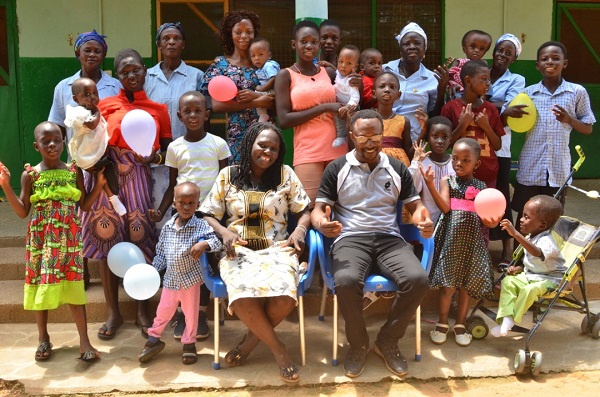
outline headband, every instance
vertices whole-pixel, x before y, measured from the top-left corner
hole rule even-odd
[[[520,54],[522,50],[522,46],[520,40],[515,36],[509,33],[504,33],[496,42],[496,46],[502,42],[503,41],[508,41],[514,44],[516,51],[516,56],[517,58]]]
[[[404,36],[409,33],[416,33],[423,37],[423,38],[425,42],[425,51],[427,48],[427,36],[425,32],[417,23],[411,22],[405,26],[395,38],[398,41],[399,45],[401,41]]]
[[[161,35],[164,30],[171,28],[177,29],[181,34],[183,39],[185,40],[185,34],[182,26],[180,22],[173,23],[169,22],[162,24],[157,30],[155,41],[158,42],[156,43],[160,42]]]
[[[81,33],[75,41],[74,48],[75,53],[80,50],[81,46],[85,43],[89,41],[97,41],[103,48],[105,54],[107,51],[107,45],[104,39],[108,36],[98,34],[95,29],[90,32]]]

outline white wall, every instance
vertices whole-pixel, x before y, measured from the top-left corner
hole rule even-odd
[[[24,57],[69,57],[74,56],[73,48],[74,40],[80,33],[96,29],[99,33],[107,36],[108,50],[108,57],[114,57],[119,50],[125,48],[134,48],[144,57],[152,56],[153,33],[151,29],[151,0],[16,0],[17,9],[19,40],[19,56]]]

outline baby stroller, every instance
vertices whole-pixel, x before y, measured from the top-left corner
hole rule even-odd
[[[529,344],[536,331],[550,310],[563,310],[576,311],[585,315],[581,325],[581,332],[591,334],[593,338],[600,338],[600,316],[590,312],[588,300],[586,295],[584,263],[593,246],[600,237],[600,228],[588,224],[567,216],[562,216],[552,229],[552,234],[564,258],[567,269],[562,276],[556,278],[556,288],[542,296],[532,305],[534,326],[530,329],[514,325],[511,332],[528,333],[525,343],[525,349],[519,349],[514,357],[513,367],[516,374],[527,374],[538,375],[541,369],[542,361],[542,353],[538,351],[529,352]],[[468,328],[474,339],[483,339],[488,335],[489,329],[483,318],[475,313],[480,311],[495,321],[496,313],[484,306],[485,299],[481,299],[475,306],[467,320]],[[585,157],[579,146],[576,146],[579,157],[564,185],[560,188],[555,197],[559,196],[572,176],[583,162]],[[523,249],[520,245],[513,254],[513,258],[509,266],[514,264],[521,260]],[[581,301],[574,293],[574,284],[578,284],[582,299]],[[503,272],[496,281],[497,285],[506,276]],[[587,195],[594,198],[597,194]]]

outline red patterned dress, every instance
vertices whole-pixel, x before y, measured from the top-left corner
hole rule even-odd
[[[32,181],[32,193],[30,199],[32,210],[26,241],[26,270],[24,292],[24,309],[29,310],[47,310],[56,308],[63,304],[74,304],[81,305],[87,303],[83,280],[83,263],[81,254],[82,244],[81,226],[75,206],[81,195],[81,191],[76,186],[76,171],[74,163],[69,169],[55,169],[40,171],[27,164],[25,168]]]

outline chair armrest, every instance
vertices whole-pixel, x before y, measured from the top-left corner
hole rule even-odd
[[[428,271],[431,267],[434,251],[434,241],[433,237],[427,238],[423,237],[419,231],[418,228],[413,225],[409,224],[401,224],[400,227],[401,234],[405,241],[409,243],[416,241],[423,245],[423,252],[421,262],[423,268]]]
[[[324,236],[319,231],[314,231],[317,253],[322,278],[324,282],[330,290],[334,291],[334,283],[332,271],[331,266],[331,257],[329,253],[329,249],[331,245],[331,239],[329,239]]]
[[[313,229],[309,229],[307,234],[306,245],[306,249],[308,249],[308,268],[299,281],[298,292],[298,296],[303,296],[306,291],[310,286],[314,277],[315,269],[317,265],[318,256],[317,249],[318,239],[317,241],[316,233]]]
[[[220,276],[216,275],[212,275],[212,270],[209,264],[206,252],[204,252],[200,258],[199,262],[200,270],[204,283],[208,289],[212,292],[214,297],[219,298],[227,298],[227,293],[226,287]]]

